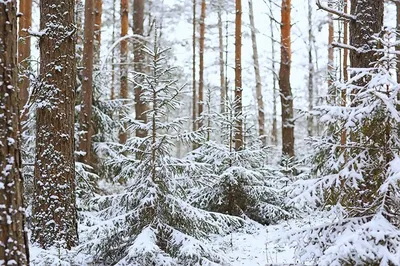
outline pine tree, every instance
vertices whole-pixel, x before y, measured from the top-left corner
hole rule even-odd
[[[236,0],[235,5],[236,14],[235,17],[235,88],[234,92],[235,98],[235,113],[239,116],[236,122],[235,137],[235,150],[240,151],[243,147],[243,118],[239,115],[243,112],[242,101],[242,90],[243,92],[242,83],[242,23],[242,4],[241,0]]]
[[[128,99],[128,67],[127,63],[128,53],[128,41],[125,39],[120,42],[120,99]],[[128,23],[129,0],[121,0],[121,32],[120,36],[121,38],[127,35],[128,33],[129,21]],[[126,126],[124,125],[121,131],[120,136],[120,143],[123,144],[126,142],[127,136],[126,130]]]
[[[45,0],[40,2],[41,23],[40,24],[43,34],[40,39],[41,69],[40,67],[41,84],[37,91],[36,130],[36,149],[33,212],[34,224],[32,238],[44,248],[55,246],[69,249],[77,244],[77,228],[75,200],[74,125],[75,89],[76,74],[74,13],[75,1],[67,0],[60,2],[56,0]]]
[[[25,213],[23,201],[23,179],[20,171],[21,165],[21,161],[19,131],[19,99],[17,86],[18,78],[18,74],[17,61],[15,56],[17,51],[17,1],[12,1],[0,2],[0,265],[29,265],[27,236],[25,230]]]
[[[102,148],[111,155],[109,164],[120,169],[117,178],[127,178],[130,183],[126,190],[119,194],[100,197],[89,201],[88,206],[100,208],[100,213],[104,221],[90,229],[89,234],[92,238],[85,247],[91,252],[96,252],[95,260],[110,265],[203,265],[224,264],[224,257],[210,247],[205,237],[211,232],[227,232],[230,222],[232,226],[239,224],[239,220],[223,215],[207,212],[193,207],[184,201],[183,191],[178,189],[179,185],[178,178],[188,179],[187,170],[199,167],[188,161],[176,158],[170,154],[177,140],[189,143],[198,138],[197,134],[190,132],[186,133],[182,132],[183,118],[167,119],[170,111],[178,108],[183,87],[177,87],[177,81],[172,79],[172,69],[165,67],[165,56],[166,50],[160,50],[156,41],[153,50],[145,48],[145,52],[152,58],[151,72],[147,76],[143,74],[142,95],[143,101],[148,104],[149,108],[146,112],[149,121],[144,125],[129,119],[131,125],[127,128],[132,132],[139,128],[147,128],[149,133],[146,137],[140,138],[131,134],[125,145],[114,145]],[[139,161],[134,155],[141,147],[145,147]]]
[[[203,124],[203,120],[202,116],[204,108],[204,100],[205,102],[204,95],[204,61],[205,45],[204,47],[205,41],[205,32],[206,4],[206,0],[202,0],[201,3],[200,23],[199,45],[199,76],[198,99],[198,128],[201,128]]]

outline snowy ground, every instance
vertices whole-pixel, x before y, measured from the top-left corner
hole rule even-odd
[[[294,255],[294,249],[287,246],[275,243],[272,241],[290,231],[317,225],[323,222],[315,213],[314,216],[303,219],[296,219],[284,221],[277,225],[265,226],[255,224],[248,229],[228,235],[224,237],[218,236],[212,238],[210,245],[222,250],[228,258],[231,266],[299,266],[305,264],[299,264]],[[30,254],[31,265],[36,266],[73,266],[77,265],[84,266],[95,265],[88,262],[88,257],[76,250],[71,251],[55,250],[46,251],[36,247],[31,247]],[[306,265],[314,265],[310,263]]]

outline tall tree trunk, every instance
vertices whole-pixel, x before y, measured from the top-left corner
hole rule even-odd
[[[219,47],[219,55],[220,75],[220,96],[221,100],[220,105],[220,110],[222,114],[225,113],[225,101],[226,97],[225,78],[225,74],[224,69],[225,65],[224,58],[224,50],[223,35],[223,31],[222,10],[222,4],[223,6],[222,0],[219,0],[218,5],[218,9],[217,13],[218,19],[218,27]]]
[[[41,0],[40,5],[40,28],[47,31],[40,39],[40,50],[41,62],[40,67],[41,87],[38,93],[39,104],[36,115],[36,154],[34,180],[35,188],[33,210],[34,224],[32,237],[34,241],[39,243],[42,248],[58,245],[69,249],[77,244],[77,218],[75,196],[74,132],[74,119],[76,72],[74,11],[75,0]]]
[[[256,87],[256,93],[258,112],[258,116],[259,136],[265,146],[266,145],[265,124],[265,112],[262,91],[262,87],[260,71],[258,56],[257,41],[256,37],[253,7],[252,0],[248,0],[249,8],[249,15],[251,34],[253,54],[253,59],[255,75]]]
[[[28,265],[28,245],[25,230],[25,216],[23,200],[23,182],[22,175],[20,171],[21,163],[19,132],[19,119],[18,74],[17,61],[15,56],[17,52],[17,2],[14,0],[0,3],[0,111],[0,265]]]
[[[332,44],[334,40],[334,32],[333,15],[330,13],[328,13],[328,64],[327,68],[328,72],[328,87],[329,91],[331,89],[334,78],[334,50]]]
[[[396,26],[396,30],[398,35],[397,36],[398,41],[400,41],[400,1],[397,1],[395,2],[396,6],[396,11],[397,17]],[[400,83],[400,54],[397,54],[397,82]],[[396,51],[399,52],[400,52],[400,44],[396,46]]]
[[[146,104],[141,100],[142,89],[141,84],[144,82],[140,75],[137,78],[138,85],[135,88],[135,110],[136,120],[142,121],[143,123],[147,123],[147,118],[145,113],[147,108]],[[134,16],[133,14],[134,34],[144,36],[144,0],[134,0]],[[144,64],[145,57],[144,57],[142,40],[137,42],[134,49],[134,69],[136,73],[142,73],[145,71]],[[139,129],[136,132],[136,136],[142,138],[147,136],[147,131]]]
[[[111,69],[111,86],[110,99],[113,100],[115,99],[115,49],[112,50]],[[113,21],[112,28],[112,43],[115,43],[115,38],[116,18],[116,0],[113,0],[112,17],[112,23]]]
[[[357,17],[357,20],[350,21],[349,25],[350,33],[349,31],[350,45],[358,48],[363,47],[370,46],[370,44],[365,42],[372,40],[372,35],[380,32],[383,24],[383,0],[365,0],[361,1],[357,0],[351,0],[351,14]],[[350,63],[352,68],[366,68],[371,67],[371,63],[375,62],[379,59],[380,55],[371,50],[362,49],[367,52],[360,52],[352,49],[350,52]]]
[[[95,0],[95,9],[94,28],[94,35],[95,40],[94,53],[94,64],[98,65],[100,62],[100,57],[101,37],[102,19],[102,15],[103,1],[101,0]]]
[[[269,0],[269,6],[270,12],[269,16],[270,20],[271,44],[271,66],[273,81],[273,114],[272,121],[271,142],[272,144],[277,145],[278,143],[278,139],[277,118],[277,97],[278,99],[277,90],[277,74],[275,64],[275,38],[274,29],[273,24],[274,26],[275,21],[273,18],[273,12],[272,8],[273,8],[272,0]]]
[[[196,119],[197,115],[197,100],[196,79],[196,7],[197,3],[196,0],[193,0],[192,13],[192,128],[193,132],[196,131],[197,127],[197,123]],[[196,143],[192,143],[192,149],[194,149],[197,147]]]
[[[31,39],[28,31],[31,27],[32,21],[32,0],[20,0],[19,7],[19,12],[23,13],[19,20],[19,30],[18,53],[18,62],[20,67],[24,74],[19,81],[20,99],[20,109],[21,111],[26,103],[27,103],[29,95],[28,90],[30,84],[29,79],[28,73],[30,69],[30,62],[29,62],[31,54]],[[21,118],[26,119],[26,115]]]
[[[80,158],[81,161],[85,163],[89,163],[91,159],[91,149],[93,129],[92,126],[92,117],[93,75],[94,40],[94,22],[95,15],[94,4],[94,0],[85,0],[85,10],[84,33],[83,65],[82,94],[82,99],[80,117],[80,128],[81,132],[79,145],[80,151],[85,153]]]
[[[348,49],[344,49],[343,64],[343,72],[344,82],[346,83],[348,80]],[[343,23],[344,29],[343,42],[346,46],[348,43],[348,24],[347,20],[344,20],[344,25]],[[346,91],[342,89],[341,94],[341,103],[343,107],[345,107],[347,102],[346,97]],[[344,128],[341,133],[341,144],[343,147],[346,143],[346,131]],[[344,0],[344,9],[343,11],[346,15],[348,12],[348,0]]]
[[[235,134],[235,150],[238,151],[243,148],[243,127],[242,104],[242,72],[241,59],[242,37],[242,4],[241,0],[236,0],[235,6],[236,10],[235,23],[235,114],[238,118],[236,123]]]
[[[202,128],[202,117],[204,102],[204,54],[205,32],[206,0],[202,0],[201,4],[200,25],[199,49],[199,75],[198,108],[198,117],[199,119],[198,128]]]
[[[128,42],[126,39],[121,41],[120,46],[120,73],[121,71],[120,78],[120,98],[126,100],[128,99],[128,68],[127,64],[128,46]],[[128,33],[128,29],[129,25],[128,21],[129,1],[127,0],[121,0],[121,33],[120,37],[125,37]],[[127,138],[126,126],[125,124],[123,129],[120,133],[120,143],[123,144],[126,142]]]
[[[311,113],[314,107],[314,78],[315,72],[313,58],[313,50],[312,52],[314,35],[313,34],[312,5],[313,0],[308,0],[308,22],[309,26],[308,33],[308,109],[309,113],[308,120],[308,124],[307,128],[308,134],[309,137],[313,136],[314,121],[313,117]]]
[[[281,59],[279,75],[279,82],[281,99],[282,119],[282,155],[292,157],[295,155],[294,150],[294,130],[293,107],[293,99],[290,82],[291,70],[291,0],[282,0],[281,13]]]

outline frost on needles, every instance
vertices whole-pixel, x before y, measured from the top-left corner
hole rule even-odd
[[[153,49],[147,48],[143,49],[151,59],[151,75],[140,74],[143,80],[141,97],[148,107],[146,113],[148,121],[141,124],[126,117],[130,136],[125,145],[115,144],[102,145],[101,149],[110,156],[107,164],[118,169],[116,180],[126,180],[128,186],[123,192],[114,195],[100,196],[91,200],[87,205],[99,210],[102,221],[89,228],[90,239],[84,247],[91,254],[95,254],[95,261],[109,265],[226,265],[224,254],[208,243],[207,237],[210,233],[227,234],[232,227],[241,226],[242,220],[231,216],[206,211],[193,207],[185,201],[185,194],[179,180],[190,178],[187,173],[204,166],[188,160],[175,158],[170,154],[176,141],[190,143],[201,137],[195,132],[184,132],[182,126],[185,120],[181,118],[171,120],[168,114],[179,107],[181,93],[184,88],[177,85],[177,81],[173,79],[174,69],[166,67],[165,50],[160,49],[156,41]],[[134,132],[139,128],[147,131],[147,136],[142,138],[134,137]]]
[[[321,266],[352,265],[386,266],[398,264],[400,260],[399,199],[400,160],[399,155],[400,144],[399,135],[399,99],[400,87],[392,75],[395,68],[394,43],[394,32],[387,31],[373,38],[378,45],[375,51],[381,57],[372,67],[365,69],[350,69],[351,77],[347,83],[338,87],[346,91],[347,97],[351,102],[347,107],[332,105],[319,107],[321,118],[329,127],[327,135],[314,145],[317,149],[315,178],[297,181],[293,186],[290,195],[294,202],[310,206],[314,209],[323,206],[328,210],[329,223],[316,227],[288,234],[286,238],[297,250],[299,256],[303,262],[310,260]],[[345,144],[340,142],[340,130],[346,130],[348,137]]]

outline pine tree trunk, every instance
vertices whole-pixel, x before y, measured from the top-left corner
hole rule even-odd
[[[198,116],[199,120],[198,124],[198,128],[202,128],[202,116],[204,104],[204,54],[205,32],[206,1],[202,0],[201,4],[200,25],[199,49],[199,81],[198,102]]]
[[[343,62],[343,72],[344,82],[346,83],[348,80],[348,49],[344,49]],[[346,19],[343,24],[344,28],[343,42],[345,46],[346,45],[348,44],[348,23]],[[341,103],[343,107],[345,107],[347,103],[346,96],[346,91],[342,89],[341,94]],[[346,140],[347,134],[345,129],[343,129],[341,133],[341,144],[343,147],[346,143]],[[343,11],[346,15],[348,12],[348,1],[344,0],[344,9]]]
[[[196,78],[196,7],[197,3],[196,0],[193,0],[192,12],[192,132],[196,131],[197,127],[196,117],[197,117],[197,99]],[[196,143],[192,143],[192,147],[193,151],[197,147]]]
[[[31,39],[29,34],[27,31],[31,28],[32,20],[32,0],[20,0],[19,7],[20,5],[19,11],[22,15],[19,19],[19,26],[18,57],[19,68],[20,67],[24,74],[19,80],[20,100],[20,110],[23,110],[24,105],[27,103],[29,95],[28,90],[30,82],[29,81],[28,73],[30,69],[30,62],[29,62],[31,54]],[[21,119],[26,119],[25,114]]]
[[[262,87],[260,71],[258,56],[257,42],[256,37],[253,7],[252,0],[248,0],[249,8],[249,15],[251,34],[253,54],[253,59],[255,75],[256,87],[256,93],[258,112],[258,116],[259,136],[265,146],[266,145],[265,126],[265,112],[262,91]]]
[[[144,0],[134,0],[134,6],[133,23],[134,25],[133,29],[135,34],[143,36],[144,34]],[[136,119],[144,123],[148,121],[145,113],[147,109],[146,105],[141,99],[142,89],[140,85],[135,86],[135,109]],[[145,69],[143,63],[145,59],[143,51],[143,45],[142,41],[138,41],[135,45],[134,52],[134,69],[136,73],[144,73]],[[137,129],[136,132],[136,136],[142,138],[147,136],[146,130]],[[137,82],[140,84],[144,82],[140,75],[137,78]]]
[[[274,29],[273,24],[274,26],[275,20],[273,19],[273,15],[272,6],[273,8],[272,0],[269,1],[270,17],[270,21],[271,43],[271,67],[273,79],[273,114],[272,121],[271,142],[272,144],[277,145],[278,143],[278,139],[277,118],[277,97],[278,99],[277,90],[277,74],[275,64],[275,40]]]
[[[217,15],[218,17],[218,27],[219,47],[219,55],[220,75],[220,96],[221,100],[220,105],[220,110],[222,114],[225,113],[225,101],[226,97],[225,78],[224,66],[225,68],[224,55],[223,30],[222,11],[222,6],[223,4],[221,0],[219,0],[218,7]]]
[[[75,197],[74,131],[74,119],[76,72],[74,10],[75,0],[41,0],[40,5],[40,14],[41,12],[40,29],[46,30],[46,34],[42,36],[39,43],[41,60],[40,69],[41,88],[38,92],[38,106],[36,116],[36,154],[34,180],[35,191],[33,209],[34,224],[32,237],[34,241],[39,243],[42,248],[46,248],[57,245],[69,249],[77,244],[77,219]]]
[[[122,40],[120,44],[120,73],[121,71],[120,78],[120,99],[128,99],[128,68],[127,64],[128,46],[128,40]],[[121,0],[121,33],[120,37],[125,37],[128,33],[129,22],[128,22],[129,0]],[[120,133],[120,143],[123,144],[126,142],[127,138],[126,125],[124,125],[124,129]]]
[[[282,0],[281,13],[281,59],[279,75],[279,82],[281,99],[282,117],[282,155],[292,157],[295,155],[294,150],[294,130],[293,107],[293,99],[290,82],[291,70],[291,4],[291,0]]]
[[[19,118],[18,75],[17,61],[15,56],[17,53],[17,2],[14,0],[0,3],[0,196],[0,265],[28,265],[28,247],[27,238],[25,230],[25,216],[23,200],[23,182],[22,175],[20,171],[21,165],[20,143],[19,136]]]
[[[312,50],[314,37],[313,35],[313,31],[312,8],[312,0],[308,0],[308,21],[309,25],[308,38],[308,108],[309,114],[307,122],[308,122],[307,129],[308,135],[309,137],[313,136],[314,122],[313,116],[311,113],[314,107],[314,81],[313,81],[315,73]]]
[[[111,86],[110,99],[113,100],[115,99],[115,49],[112,50],[111,67]],[[112,43],[115,43],[115,37],[116,19],[116,0],[113,0],[112,17]]]
[[[396,23],[397,37],[398,41],[400,41],[400,1],[398,1],[394,4],[396,4],[396,14],[397,19]],[[400,54],[397,54],[397,82],[400,83]],[[400,44],[396,46],[396,51],[399,52],[400,52]]]
[[[327,68],[328,72],[328,87],[329,91],[331,89],[334,78],[334,50],[332,44],[334,40],[334,32],[333,17],[331,13],[328,13],[328,64]]]
[[[242,4],[241,0],[236,0],[235,7],[236,7],[235,28],[235,114],[238,118],[236,123],[235,134],[235,150],[237,151],[242,150],[243,146],[243,128],[242,105],[242,72],[241,59],[242,37]]]
[[[94,22],[95,15],[94,4],[94,0],[85,0],[84,42],[83,57],[83,64],[82,95],[82,100],[80,116],[80,128],[81,132],[79,146],[80,151],[85,153],[79,158],[81,162],[87,163],[91,163],[91,149],[93,129],[92,126],[92,117],[93,75],[94,40]]]
[[[102,19],[103,5],[103,1],[101,0],[94,0],[95,2],[95,9],[94,28],[94,35],[95,40],[94,47],[94,63],[95,65],[99,65],[100,61],[100,57],[101,37]]]
[[[350,45],[351,45],[357,48],[370,45],[365,42],[372,40],[372,35],[380,32],[383,25],[383,13],[384,7],[383,0],[365,0],[361,1],[357,0],[351,0],[351,14],[357,17],[357,20],[352,20],[349,24],[350,30],[349,34],[350,40]],[[350,50],[350,63],[352,68],[366,68],[371,67],[371,63],[376,62],[379,58],[379,54],[373,51],[365,52],[359,52],[354,50]]]

